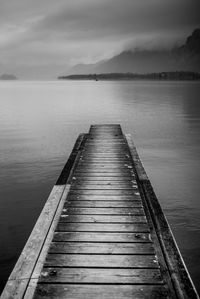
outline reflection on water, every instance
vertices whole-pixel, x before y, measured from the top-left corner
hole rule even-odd
[[[16,261],[25,243],[46,199],[70,152],[79,132],[87,132],[91,123],[120,123],[124,131],[132,134],[146,170],[168,218],[186,263],[196,284],[200,275],[199,265],[200,259],[200,203],[198,199],[200,192],[200,186],[199,182],[200,172],[198,165],[200,157],[200,102],[198,98],[200,93],[200,84],[196,82],[160,82],[152,81],[116,82],[86,81],[70,82],[66,81],[52,82],[0,82],[0,217],[0,241],[1,288]]]

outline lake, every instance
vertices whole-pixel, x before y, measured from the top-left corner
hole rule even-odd
[[[200,82],[158,81],[26,81],[0,81],[0,241],[0,279],[2,288],[20,254],[46,200],[72,149],[74,143],[79,133],[88,131],[90,124],[115,123],[121,123],[124,133],[131,133],[145,168],[169,222],[186,264],[199,293],[200,261],[200,202],[199,198],[200,190],[200,169],[199,165],[200,157]]]

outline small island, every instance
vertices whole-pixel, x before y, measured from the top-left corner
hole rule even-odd
[[[142,74],[136,73],[110,73],[90,74],[78,74],[63,76],[59,76],[58,79],[75,80],[96,80],[94,81],[103,80],[135,80],[139,79],[139,80],[143,79],[152,80],[200,80],[200,73],[196,72],[186,71],[175,71],[173,72],[159,72]]]
[[[17,77],[15,75],[11,74],[3,74],[1,75],[0,76],[0,80],[17,80]]]

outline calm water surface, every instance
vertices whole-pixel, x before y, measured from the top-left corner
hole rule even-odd
[[[136,145],[146,170],[167,217],[192,277],[199,292],[200,262],[200,203],[199,199],[200,189],[200,169],[199,165],[200,157],[200,82],[165,82],[147,81],[111,82],[80,81],[24,82],[20,81],[12,82],[6,82],[0,81],[0,268],[0,279],[2,288],[20,253],[47,198],[49,193],[65,162],[79,133],[88,131],[90,124],[97,123],[120,123],[125,133],[132,133]]]

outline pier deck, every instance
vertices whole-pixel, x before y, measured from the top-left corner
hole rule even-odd
[[[83,298],[87,299],[100,298],[108,299],[153,298],[198,298],[198,297],[167,222],[133,144],[130,135],[123,135],[120,125],[95,125],[90,128],[89,134],[81,134],[78,139],[70,156],[53,190],[14,269],[2,294],[2,299],[9,298],[65,298],[74,299]]]

